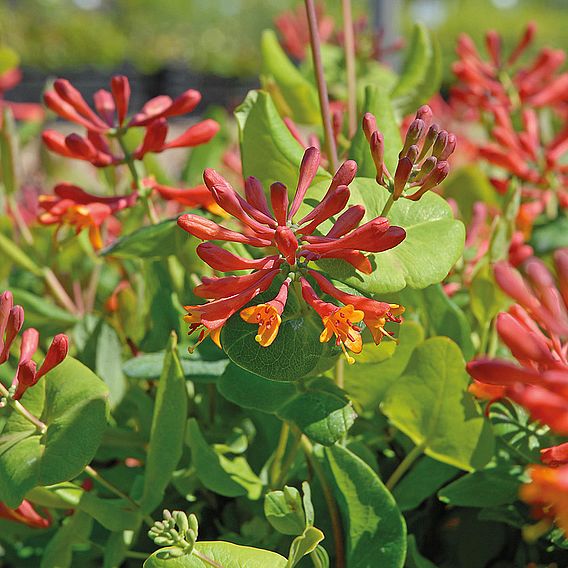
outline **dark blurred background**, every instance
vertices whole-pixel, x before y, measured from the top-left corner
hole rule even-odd
[[[114,72],[125,72],[135,84],[133,90],[140,102],[159,93],[176,95],[189,86],[201,90],[209,103],[232,105],[237,103],[247,89],[256,86],[260,62],[259,43],[262,30],[273,25],[274,18],[283,11],[301,4],[298,0],[0,0],[0,45],[7,45],[20,54],[25,79],[10,95],[11,100],[39,100],[45,81],[56,76],[66,76],[87,94],[103,86]],[[537,21],[538,33],[535,48],[544,44],[568,49],[568,35],[565,30],[568,16],[568,0],[353,0],[355,17],[367,16],[369,24],[385,28],[388,37],[407,34],[414,21],[422,21],[437,32],[447,67],[452,58],[456,37],[461,32],[468,32],[479,44],[486,29],[493,28],[504,34],[505,42],[513,43],[529,20]],[[341,3],[337,0],[321,2],[340,25]],[[388,14],[388,21],[381,21],[384,14]]]

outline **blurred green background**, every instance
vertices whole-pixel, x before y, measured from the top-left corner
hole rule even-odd
[[[275,16],[286,9],[299,4],[298,0],[0,0],[0,42],[17,50],[25,67],[51,72],[64,69],[94,66],[107,70],[129,63],[143,73],[152,73],[172,63],[187,66],[195,71],[225,76],[252,76],[257,73],[259,65],[258,47],[261,30],[272,25]],[[568,0],[399,0],[388,0],[400,5],[402,29],[398,32],[404,35],[414,20],[421,20],[437,31],[447,63],[452,59],[456,36],[463,31],[470,33],[476,41],[480,40],[484,31],[490,27],[503,33],[506,41],[513,43],[526,22],[532,19],[540,26],[536,45],[547,44],[568,49],[568,35],[565,30],[568,12]],[[369,14],[371,22],[373,0],[354,0],[355,15]],[[322,4],[340,21],[340,0],[327,0]]]

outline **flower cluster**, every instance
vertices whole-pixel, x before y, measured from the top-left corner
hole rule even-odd
[[[108,197],[91,194],[76,186],[67,183],[57,185],[54,190],[55,195],[40,195],[40,207],[46,211],[38,217],[41,224],[71,225],[78,231],[88,229],[91,242],[95,249],[102,248],[104,240],[101,233],[101,225],[107,220],[107,234],[114,236],[119,235],[120,223],[114,216],[118,211],[134,205],[138,197],[143,198],[150,212],[152,207],[148,200],[152,191],[167,200],[173,200],[185,205],[196,205],[208,208],[214,204],[204,187],[176,190],[157,184],[151,179],[141,180],[136,162],[142,160],[147,153],[160,153],[167,149],[192,147],[206,143],[219,131],[219,124],[213,120],[207,119],[192,125],[180,135],[168,140],[168,119],[186,114],[194,110],[201,100],[199,92],[189,89],[173,100],[167,96],[159,96],[148,101],[138,113],[129,118],[130,86],[126,76],[114,76],[111,81],[111,91],[101,89],[94,94],[94,111],[80,94],[67,80],[59,79],[54,82],[53,90],[46,93],[44,99],[47,106],[60,116],[85,128],[87,132],[85,137],[75,132],[66,136],[55,130],[43,131],[43,141],[51,151],[65,157],[86,161],[98,168],[126,165],[132,175],[134,191],[127,195]],[[130,129],[144,129],[144,134],[138,146],[131,150],[124,138]]]
[[[27,328],[21,336],[20,354],[15,375],[12,381],[10,389],[10,395],[14,400],[19,400],[28,388],[33,386],[47,373],[62,362],[68,354],[68,337],[63,334],[56,335],[47,351],[45,358],[39,369],[32,358],[37,350],[39,341],[39,332],[34,328]],[[0,295],[0,366],[8,360],[11,347],[23,326],[24,320],[24,311],[21,306],[13,304],[13,296],[8,290]]]
[[[87,193],[79,187],[68,183],[60,183],[54,187],[54,195],[39,195],[39,207],[45,211],[40,214],[38,219],[41,224],[47,225],[58,224],[58,230],[65,225],[73,226],[78,234],[83,228],[88,230],[91,243],[96,251],[103,247],[103,239],[101,233],[101,227],[105,221],[109,221],[108,231],[116,236],[120,231],[120,223],[113,215],[117,212],[135,204],[138,197],[136,192],[124,196],[104,197]]]
[[[565,52],[544,47],[529,65],[515,69],[520,57],[532,42],[536,31],[536,25],[530,22],[516,46],[507,57],[503,54],[501,37],[494,31],[487,32],[485,39],[489,60],[482,59],[472,39],[467,34],[462,34],[458,41],[456,50],[459,60],[452,66],[459,83],[451,89],[451,97],[453,102],[468,109],[490,111],[496,106],[502,106],[509,110],[525,105],[537,108],[548,106],[563,107],[568,101],[568,73],[557,73],[565,61]]]
[[[58,115],[85,128],[87,132],[86,137],[73,133],[66,136],[54,130],[46,130],[43,134],[43,141],[50,150],[65,157],[88,161],[96,167],[102,167],[126,163],[130,157],[140,160],[149,152],[158,153],[171,148],[191,147],[208,142],[219,130],[218,123],[210,119],[199,122],[189,127],[180,135],[167,142],[168,128],[167,118],[183,115],[193,111],[201,99],[200,92],[191,89],[186,91],[174,100],[167,96],[162,95],[149,100],[137,114],[127,120],[130,97],[130,85],[126,76],[114,76],[111,81],[111,92],[101,89],[94,94],[94,105],[96,112],[91,109],[78,90],[73,87],[70,82],[64,79],[58,79],[53,83],[54,90],[47,92],[44,96],[45,104]],[[120,141],[127,130],[135,127],[144,128],[145,132],[142,140],[131,156]]]
[[[208,169],[204,174],[205,183],[219,207],[241,223],[243,231],[236,231],[194,214],[182,215],[178,221],[179,226],[202,241],[222,241],[239,243],[260,249],[267,249],[268,254],[259,258],[244,258],[210,242],[204,242],[197,247],[197,255],[213,269],[224,272],[246,270],[252,271],[242,276],[204,277],[194,291],[197,296],[210,300],[207,304],[187,306],[186,322],[190,324],[190,333],[200,329],[199,343],[209,335],[220,347],[220,331],[231,316],[241,310],[241,318],[260,327],[256,339],[265,348],[275,340],[292,282],[302,299],[320,316],[324,328],[319,341],[325,342],[334,337],[337,345],[342,348],[349,362],[353,361],[346,349],[359,353],[362,347],[359,323],[364,320],[377,344],[386,333],[384,326],[387,321],[398,321],[402,307],[342,292],[320,273],[308,266],[310,262],[332,258],[341,259],[367,275],[374,269],[364,252],[376,253],[393,248],[405,238],[405,230],[391,225],[386,218],[378,217],[361,224],[366,210],[360,205],[347,206],[350,195],[349,185],[356,175],[356,162],[348,160],[338,169],[320,203],[300,219],[296,219],[309,187],[316,175],[320,162],[320,152],[312,146],[306,150],[300,168],[299,178],[294,197],[290,204],[286,186],[276,181],[270,188],[270,208],[260,181],[250,176],[245,183],[245,198],[236,192],[230,184],[214,170]],[[276,297],[270,302],[242,309],[260,293],[267,290],[278,276],[284,277]],[[313,286],[314,282],[321,291],[339,301],[343,308],[321,299]],[[339,215],[325,233],[321,228],[322,223]]]
[[[376,117],[370,113],[365,114],[363,120],[363,129],[368,142],[377,173],[376,182],[392,190],[392,198],[394,202],[401,197],[415,201],[420,199],[426,192],[438,186],[448,175],[450,168],[447,160],[456,148],[456,136],[442,129],[432,121],[433,112],[428,105],[424,105],[417,112],[415,118],[409,125],[394,175],[389,172],[384,162],[384,136],[377,128]],[[415,190],[409,195],[404,194],[405,189]]]
[[[481,358],[468,363],[468,371],[474,380],[471,390],[480,397],[493,399],[506,397],[525,407],[533,418],[547,425],[559,435],[568,437],[568,249],[559,249],[554,256],[557,280],[541,260],[533,257],[524,263],[525,278],[506,261],[496,263],[494,272],[497,283],[516,302],[507,313],[498,314],[496,325],[499,336],[512,353],[519,364],[504,360]],[[523,487],[521,495],[524,500],[539,508],[540,514],[554,518],[563,529],[568,531],[568,443],[542,450],[542,460],[548,467],[534,466],[529,469],[532,480],[530,484]]]

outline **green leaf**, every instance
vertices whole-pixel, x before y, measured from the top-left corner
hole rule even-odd
[[[231,364],[221,378],[217,385],[221,394],[230,401],[244,408],[259,410],[264,412],[277,414],[281,419],[294,423],[300,430],[314,441],[323,445],[330,445],[346,434],[357,416],[344,392],[327,378],[316,378],[308,379],[301,383],[288,383],[272,381],[251,373]]]
[[[416,508],[426,499],[432,495],[445,483],[455,476],[459,471],[458,469],[445,463],[433,459],[427,456],[423,456],[401,480],[394,488],[393,494],[401,511],[408,511]]]
[[[91,533],[93,524],[93,519],[85,513],[77,510],[72,516],[65,520],[63,524],[55,534],[46,547],[43,553],[41,561],[40,568],[71,568],[73,559],[73,546],[87,543]]]
[[[211,448],[202,435],[196,420],[192,418],[188,421],[187,430],[188,444],[191,449],[192,463],[197,475],[204,486],[214,492],[227,497],[235,497],[247,494],[252,499],[259,499],[262,489],[262,482],[254,473],[244,458],[240,457],[230,460],[224,456],[218,454]]]
[[[121,237],[113,243],[100,252],[101,255],[124,259],[157,258],[163,258],[177,253],[188,241],[188,235],[177,226],[177,219],[168,219],[153,225],[144,226],[129,234]]]
[[[269,94],[264,91],[250,91],[241,105],[236,109],[235,114],[239,130],[239,139],[244,178],[252,175],[258,178],[263,184],[266,190],[274,181],[279,181],[285,184],[289,189],[294,190],[297,184],[299,167],[305,150],[291,134],[279,115]],[[320,181],[331,177],[329,173],[320,168],[315,181]]]
[[[329,379],[321,377],[313,379],[305,384],[301,392],[293,399],[278,410],[277,414],[282,419],[296,424],[312,441],[327,446],[332,445],[346,434],[354,422],[357,416],[344,392]]]
[[[221,334],[221,342],[228,357],[240,367],[265,378],[277,381],[293,381],[320,370],[322,364],[327,363],[326,369],[332,365],[339,350],[329,343],[320,343],[320,336],[323,326],[320,318],[313,310],[305,311],[305,303],[303,308],[294,293],[290,292],[277,337],[269,347],[264,347],[254,340],[258,330],[258,326],[245,322],[238,313],[231,317],[223,328]],[[277,292],[279,283],[275,282],[268,291],[257,296],[249,305],[255,305],[273,299]]]
[[[496,507],[517,502],[519,489],[522,482],[521,476],[523,471],[520,466],[515,467],[499,467],[470,473],[453,482],[438,492],[438,497],[442,502],[457,506],[470,507]]]
[[[471,328],[467,317],[451,298],[447,296],[440,284],[435,284],[421,291],[405,290],[401,293],[400,301],[405,305],[408,297],[408,303],[420,309],[422,320],[426,322],[430,336],[441,335],[448,337],[457,343],[461,348],[464,358],[468,360],[472,358],[475,352],[471,337]]]
[[[150,513],[161,503],[166,488],[170,482],[174,471],[178,464],[183,449],[185,423],[187,415],[187,398],[185,381],[177,353],[177,338],[175,334],[171,334],[164,362],[164,367],[158,385],[147,458],[146,458],[143,493],[140,503],[141,508],[144,513]]]
[[[317,92],[313,84],[307,80],[290,60],[282,48],[273,30],[264,30],[261,37],[262,77],[263,82],[270,79],[274,81],[291,113],[291,117],[294,121],[304,124],[316,125],[321,124],[321,118]]]
[[[400,76],[399,80],[392,90],[391,95],[393,99],[399,99],[408,100],[414,98],[417,91],[423,84],[427,77],[427,73],[432,71],[431,62],[434,55],[433,51],[431,38],[428,30],[423,24],[415,24],[413,33]]]
[[[426,454],[435,459],[465,470],[479,469],[492,458],[494,442],[489,423],[484,419],[475,400],[467,391],[469,381],[461,352],[456,344],[444,337],[436,337],[427,340],[416,349],[404,374],[389,390],[382,405],[382,410],[395,426],[412,439],[416,445],[424,445]]]
[[[384,136],[385,148],[384,161],[390,173],[394,175],[398,159],[398,155],[402,147],[399,125],[396,119],[391,100],[385,89],[377,86],[366,86],[365,91],[365,97],[363,107],[363,113],[370,112],[375,115],[378,128]],[[349,157],[358,163],[358,176],[375,179],[376,169],[370,153],[369,145],[362,129],[361,121],[359,121],[358,129],[352,142],[349,153]]]
[[[420,289],[442,281],[461,255],[464,246],[465,232],[463,224],[454,218],[452,211],[444,199],[429,191],[417,202],[401,199],[394,204],[389,214],[390,225],[398,225],[406,230],[406,239],[394,248],[371,256],[371,262],[377,265],[372,275],[364,275],[356,272],[354,268],[343,261],[328,259],[317,263],[335,278],[363,292],[378,294],[398,291],[407,286]],[[362,223],[379,216],[390,194],[385,188],[377,185],[374,179],[357,178],[350,184],[351,196],[348,205],[363,204],[367,210]],[[319,184],[308,191],[308,199],[320,200],[326,190],[326,186]],[[320,226],[323,233],[332,226],[329,221]],[[440,247],[442,241],[444,246]]]
[[[203,541],[196,543],[194,550],[212,560],[224,568],[285,568],[287,561],[284,557],[276,553],[251,547],[237,545],[232,543],[220,541],[211,542]],[[167,552],[170,548],[163,548],[153,553],[144,563],[144,568],[211,568],[210,564],[199,559],[196,553],[175,558],[170,558]]]
[[[325,449],[326,462],[334,483],[334,492],[341,514],[344,530],[347,536],[346,543],[346,568],[374,568],[381,566],[392,568],[403,568],[406,551],[406,526],[393,498],[372,469],[359,458],[348,450],[340,446],[333,446]]]
[[[397,344],[392,341],[383,340],[377,347],[371,343],[365,344],[362,353],[357,357],[354,365],[345,367],[344,371],[345,389],[351,398],[366,410],[372,410],[379,404],[390,387],[404,371],[414,350],[424,339],[424,331],[418,323],[411,321],[404,321],[401,326]]]
[[[5,235],[0,232],[0,253],[2,254],[4,263],[7,260],[37,276],[43,276],[43,271],[18,245]]]
[[[289,400],[296,396],[297,390],[295,384],[269,380],[249,372],[234,364],[230,363],[218,382],[217,387],[220,393],[228,400],[244,408],[258,410],[269,413],[274,413]]]
[[[18,288],[10,287],[14,297],[14,303],[24,306],[25,310],[25,320],[26,326],[34,327],[49,335],[59,333],[63,329],[73,326],[78,321],[76,316],[59,307],[48,298],[38,296],[26,290]]]
[[[193,355],[183,352],[180,358],[180,363],[184,374],[186,378],[195,382],[206,383],[214,382],[222,376],[229,363],[228,359],[223,359],[215,361],[208,361],[200,359],[196,351]],[[164,361],[164,352],[158,352],[156,353],[149,353],[140,355],[125,362],[122,367],[123,372],[131,379],[142,380],[154,380],[159,378],[162,372]]]
[[[15,414],[10,415],[0,438],[0,500],[13,508],[19,505],[27,491],[38,485],[50,485],[69,480],[79,475],[91,460],[100,444],[107,423],[108,405],[108,391],[105,385],[91,370],[69,356],[65,361],[42,378],[39,383],[25,393],[21,402],[33,414],[39,417],[47,426],[47,433],[42,436],[30,422]],[[12,444],[11,438],[15,435],[23,438]]]
[[[88,514],[92,517],[105,528],[111,531],[134,530],[139,527],[142,520],[140,509],[134,509],[133,505],[127,501],[122,499],[102,499],[89,492],[85,492],[81,498],[78,508]]]
[[[325,538],[323,532],[312,526],[308,526],[301,535],[295,538],[291,545],[289,553],[287,568],[293,568],[305,555],[309,554],[315,550],[320,542]]]
[[[127,388],[127,384],[124,376],[122,372],[122,345],[118,336],[114,329],[107,324],[102,322],[97,339],[95,371],[104,380],[109,389],[111,405],[116,406],[123,398]]]
[[[433,95],[438,92],[442,82],[443,74],[442,60],[439,43],[436,38],[425,28],[418,23],[408,57],[406,61],[404,70],[398,83],[393,90],[393,102],[401,116],[413,113],[423,104],[428,103]],[[423,59],[425,54],[428,64],[424,69],[419,69],[414,66]],[[418,80],[422,71],[422,79],[414,85],[414,80]],[[410,57],[416,58],[411,62]],[[406,85],[402,84],[406,81]]]
[[[278,490],[269,492],[265,495],[264,502],[264,514],[271,526],[281,533],[287,535],[301,535],[306,527],[306,518],[303,507],[302,498],[299,491],[294,487],[290,487],[285,485],[282,491]]]

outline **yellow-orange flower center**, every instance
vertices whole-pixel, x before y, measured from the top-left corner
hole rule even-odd
[[[362,339],[360,334],[360,330],[355,324],[363,320],[364,316],[364,311],[357,310],[350,304],[338,309],[328,316],[322,318],[324,329],[320,336],[320,342],[326,342],[330,340],[332,336],[336,336],[336,344],[341,346],[349,364],[353,364],[355,359],[347,354],[346,348],[357,354],[361,352],[362,348]]]
[[[245,322],[258,325],[258,332],[254,339],[262,346],[266,347],[272,344],[278,333],[281,322],[281,318],[276,308],[269,304],[261,304],[243,309],[240,313],[241,317]]]

